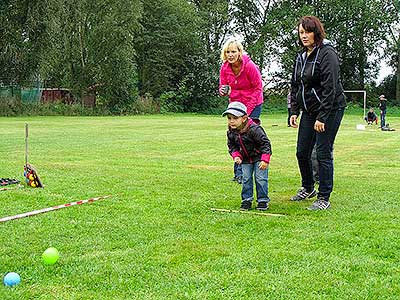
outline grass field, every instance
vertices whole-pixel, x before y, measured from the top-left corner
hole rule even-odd
[[[286,127],[286,114],[280,113],[263,115],[262,122],[272,143],[273,154],[270,166],[270,213],[286,214],[286,217],[267,217],[258,215],[212,212],[210,208],[237,209],[240,205],[240,186],[232,182],[232,163],[226,148],[226,120],[220,116],[187,115],[112,117],[58,117],[0,118],[0,177],[12,177],[23,180],[24,150],[24,123],[29,122],[29,160],[38,170],[45,185],[44,189],[23,188],[0,192],[1,217],[103,195],[113,195],[108,199],[0,224],[0,272],[2,276],[11,271],[19,273],[22,280],[14,289],[0,285],[0,299],[278,299],[400,299],[400,186],[400,118],[389,114],[386,118],[397,131],[382,132],[372,125],[364,131],[356,131],[356,124],[362,123],[360,116],[346,114],[335,145],[335,184],[330,211],[310,212],[305,209],[312,202],[291,203],[287,200],[299,188],[300,179],[295,156],[296,130]],[[41,253],[50,246],[56,247],[62,256],[54,267],[41,264]]]

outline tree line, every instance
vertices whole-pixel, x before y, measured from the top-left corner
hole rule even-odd
[[[282,67],[269,78],[268,86],[274,86],[267,93],[281,92],[287,88],[295,54],[299,49],[295,30],[298,19],[304,15],[316,15],[324,22],[329,39],[335,44],[340,56],[343,81],[345,89],[366,89],[374,93],[383,93],[396,104],[400,104],[400,0],[354,0],[350,1],[328,0],[317,1],[275,0],[64,0],[1,0],[0,5],[0,85],[28,86],[39,80],[44,87],[68,87],[79,97],[89,94],[96,94],[98,103],[115,113],[123,113],[150,102],[157,110],[185,112],[212,112],[219,109],[222,101],[217,94],[217,89],[220,63],[219,56],[222,45],[229,36],[237,34],[242,37],[245,49],[262,70],[268,70],[273,63],[279,63]],[[383,59],[388,61],[394,72],[377,87],[374,82]]]

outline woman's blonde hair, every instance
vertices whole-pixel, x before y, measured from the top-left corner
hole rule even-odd
[[[240,57],[239,58],[240,60],[243,53],[243,46],[241,42],[238,39],[234,38],[229,38],[225,43],[221,51],[221,53],[220,58],[222,62],[225,62],[227,59],[226,53],[228,48],[231,44],[234,44],[238,49],[240,53]]]

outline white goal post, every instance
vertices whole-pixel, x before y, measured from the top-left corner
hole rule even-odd
[[[367,116],[366,115],[366,91],[364,90],[344,90],[344,93],[363,93],[363,105],[364,113],[363,117]]]

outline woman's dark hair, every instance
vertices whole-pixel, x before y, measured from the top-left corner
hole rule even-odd
[[[314,41],[316,46],[320,46],[326,36],[326,34],[322,23],[317,17],[313,16],[303,16],[299,21],[297,25],[297,30],[301,24],[305,31],[314,33]],[[299,34],[299,29],[298,31],[298,39],[299,45],[304,47]]]

